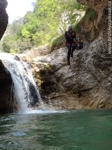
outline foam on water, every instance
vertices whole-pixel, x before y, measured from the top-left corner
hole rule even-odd
[[[60,110],[41,110],[35,109],[37,110],[32,110],[28,109],[30,110],[26,111],[27,112],[23,114],[48,114],[59,113],[63,113],[68,112],[70,111]]]

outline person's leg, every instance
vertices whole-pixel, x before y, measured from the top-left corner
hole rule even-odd
[[[73,57],[73,53],[77,46],[78,45],[74,45],[73,47],[72,45],[71,52],[71,57]]]
[[[71,48],[70,46],[67,46],[68,50],[67,57],[67,62],[69,66],[70,64],[70,60]]]

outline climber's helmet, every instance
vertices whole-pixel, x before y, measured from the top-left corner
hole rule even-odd
[[[78,38],[78,41],[82,40],[80,39],[82,38]]]
[[[70,25],[72,24],[68,25],[68,30],[72,30],[72,25]]]

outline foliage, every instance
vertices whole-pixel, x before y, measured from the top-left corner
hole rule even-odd
[[[64,44],[64,34],[63,34],[61,35],[60,35],[54,38],[49,42],[49,46],[51,49],[52,50],[56,48],[59,48],[60,46],[60,45]]]
[[[12,50],[15,52],[22,52],[27,49],[31,49],[32,46],[36,46],[36,47],[44,44],[50,41],[53,41],[49,43],[52,43],[51,46],[56,45],[56,43],[59,43],[61,37],[63,37],[59,35],[62,35],[66,29],[67,24],[74,24],[74,25],[80,20],[77,20],[78,17],[81,18],[81,13],[78,13],[86,10],[86,7],[76,2],[78,1],[75,0],[65,0],[37,0],[35,4],[34,3],[34,8],[33,12],[30,11],[25,14],[24,18],[18,18],[20,19],[14,21],[8,28],[9,33],[7,35],[3,40],[3,50],[8,52],[12,52]],[[58,39],[53,37],[57,37],[58,35]]]
[[[6,36],[3,41],[3,44],[2,44],[4,52],[11,53],[12,52],[11,48],[12,49],[11,47],[13,46],[15,50],[12,51],[16,53],[17,51],[16,47],[16,43],[14,37],[10,36]]]
[[[24,19],[20,18],[17,20],[16,20],[11,24],[9,24],[4,36],[3,40],[2,41],[2,48],[4,52],[11,53],[18,53],[19,49],[19,41],[17,39],[17,35],[18,29],[22,23],[22,20]]]
[[[7,53],[10,53],[10,47],[7,43],[3,42],[2,47],[3,45],[3,51]]]

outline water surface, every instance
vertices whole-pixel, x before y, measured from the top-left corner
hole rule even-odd
[[[74,111],[58,113],[54,112],[55,113],[48,113],[20,114],[14,114],[2,116],[0,116],[0,150],[2,149],[9,150],[112,150],[112,109],[101,109],[99,110]]]

